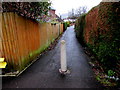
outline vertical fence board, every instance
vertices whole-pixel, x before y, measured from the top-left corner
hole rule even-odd
[[[15,49],[14,45],[13,32],[11,22],[12,24],[11,20],[11,16],[10,13],[6,15],[7,19],[7,21],[6,21],[8,26],[7,29],[8,27],[7,31],[9,32],[8,35],[8,41],[6,42],[9,42],[9,46],[10,50],[9,55],[10,53],[11,58],[10,58],[12,62],[15,66],[17,66],[17,62],[15,61],[15,57],[16,57],[14,53],[13,54],[14,50],[14,47]]]
[[[14,33],[12,34],[13,38],[14,46],[13,44],[14,48],[13,46],[14,59],[14,60],[17,64],[18,65],[20,66],[20,62],[18,61],[20,61],[18,48],[19,48],[18,36],[16,28],[15,18],[15,14],[14,13],[10,13],[11,19],[11,26],[12,30],[10,30]]]
[[[10,37],[9,30],[8,22],[7,18],[8,20],[7,15],[6,13],[3,15],[4,17],[3,21],[4,19],[4,26],[5,24],[3,31],[4,35],[4,39],[3,44],[5,47],[5,51],[6,51],[5,55],[7,60],[9,61],[7,62],[13,64],[12,60],[11,51],[11,46],[9,38]]]
[[[5,30],[5,24],[4,26],[5,22],[4,24],[4,18],[2,14],[2,27],[1,32],[2,36],[1,34],[2,38],[2,53],[4,58],[6,58],[7,62],[8,62],[7,56],[5,57],[5,54],[7,54],[6,47],[5,43],[4,45],[5,40],[4,37],[5,37],[5,33],[4,28]]]
[[[2,43],[2,37],[3,39],[2,30],[2,13],[0,13],[0,57],[3,57],[3,51],[2,53],[3,49],[1,48],[3,48]]]

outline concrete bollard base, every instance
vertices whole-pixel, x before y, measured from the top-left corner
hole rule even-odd
[[[60,74],[67,75],[65,74],[70,74],[70,71],[69,70],[63,71],[61,70],[63,69],[59,69]]]

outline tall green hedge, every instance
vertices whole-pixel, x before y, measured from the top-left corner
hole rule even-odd
[[[76,36],[81,43],[84,44],[84,36],[83,36],[85,24],[85,18],[86,14],[82,14],[78,19],[75,24],[75,28]]]
[[[120,40],[120,2],[118,3],[102,3],[99,5],[98,18],[101,21],[96,20],[96,23],[98,23],[97,29],[95,30],[99,32],[97,38],[93,36],[97,36],[96,35],[92,35],[96,33],[92,33],[91,32],[90,37],[92,37],[94,43],[92,44],[91,45],[88,41],[88,43],[85,43],[92,51],[96,56],[97,57],[99,62],[101,63],[103,67],[106,72],[110,70],[115,71],[117,70],[115,69],[119,69],[118,62],[119,60],[120,62],[120,44],[119,46]],[[83,16],[80,16],[76,22],[75,27],[76,35],[78,39],[84,42],[85,38],[83,35],[85,33],[84,31],[85,25],[86,27],[85,22],[85,15],[81,15]],[[101,24],[101,22],[104,22],[104,24]],[[90,13],[89,11],[88,14]],[[105,27],[108,26],[107,28]],[[104,34],[103,32],[104,30]]]

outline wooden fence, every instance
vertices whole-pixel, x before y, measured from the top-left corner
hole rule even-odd
[[[18,14],[12,13],[2,13],[2,15],[0,19],[1,22],[2,20],[2,29],[0,31],[0,57],[4,57],[6,62],[8,63],[7,68],[9,68],[11,70],[21,70],[27,66],[35,57],[48,47],[51,43],[52,42],[63,32],[63,24],[60,24],[52,25],[49,23],[47,23],[41,24],[35,21],[30,20],[23,17],[16,15]]]

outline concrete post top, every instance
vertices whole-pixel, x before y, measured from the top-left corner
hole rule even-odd
[[[61,44],[65,44],[65,40],[61,40]]]

